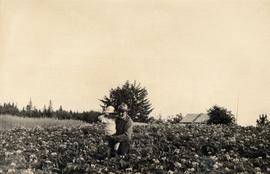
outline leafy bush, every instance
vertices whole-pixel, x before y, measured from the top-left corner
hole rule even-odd
[[[229,111],[225,108],[215,105],[216,106],[214,106],[207,111],[207,113],[209,116],[210,117],[208,121],[206,122],[209,124],[226,124],[226,125],[230,124],[235,123],[235,118],[231,111]]]
[[[172,118],[167,121],[170,123],[175,124],[180,123],[183,118],[182,114],[180,113],[181,114],[176,114],[175,117]]]
[[[106,96],[101,100],[102,104],[101,106],[104,108],[108,106],[113,106],[116,110],[117,112],[118,106],[122,103],[126,103],[128,106],[129,110],[129,114],[133,120],[133,121],[142,122],[147,122],[148,120],[149,114],[152,112],[153,108],[152,108],[149,100],[147,97],[148,93],[147,90],[135,82],[133,83],[128,82],[130,81],[126,81],[126,82],[123,86],[119,87],[119,86],[115,88],[110,90],[110,93],[108,97]]]
[[[263,114],[258,116],[260,117],[256,120],[257,126],[261,127],[262,126],[269,126],[270,124],[270,123],[267,117],[267,114]]]

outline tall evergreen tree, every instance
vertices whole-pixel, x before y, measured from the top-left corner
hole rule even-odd
[[[53,107],[52,100],[49,100],[49,103],[47,111],[47,115],[48,117],[52,117],[53,115]]]
[[[143,122],[147,122],[148,120],[149,115],[152,111],[153,109],[148,98],[147,97],[148,93],[146,89],[142,87],[138,84],[136,82],[132,83],[128,81],[126,81],[124,85],[116,87],[116,88],[110,90],[110,93],[108,97],[106,96],[101,100],[100,101],[102,102],[101,106],[103,109],[108,106],[113,106],[118,112],[118,106],[122,103],[126,103],[128,106],[129,110],[129,114],[134,121]]]
[[[32,111],[33,107],[32,101],[30,97],[30,101],[28,103],[26,107],[26,111],[28,112]]]
[[[31,98],[30,99],[27,105],[26,106],[26,114],[27,116],[32,117],[33,108],[33,104]]]

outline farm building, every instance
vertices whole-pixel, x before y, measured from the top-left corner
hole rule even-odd
[[[209,118],[210,117],[206,114],[202,113],[198,114],[188,114],[182,119],[180,123],[187,124],[205,124]]]

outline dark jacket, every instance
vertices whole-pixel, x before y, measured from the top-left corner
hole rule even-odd
[[[114,136],[113,136],[115,140],[122,142],[120,141],[129,141],[131,140],[131,136],[133,131],[133,122],[132,120],[128,115],[126,119],[118,118],[117,118],[115,122],[116,122],[116,132]]]

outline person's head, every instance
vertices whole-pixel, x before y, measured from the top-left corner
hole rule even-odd
[[[122,118],[126,116],[128,111],[129,111],[127,104],[123,103],[120,105],[119,105],[118,109],[120,118]]]
[[[114,113],[115,111],[114,107],[112,106],[107,106],[104,110],[103,112],[105,115],[109,115]]]

